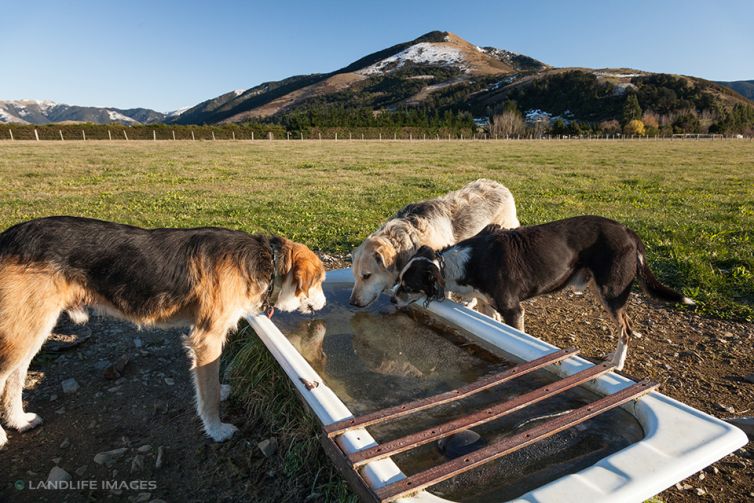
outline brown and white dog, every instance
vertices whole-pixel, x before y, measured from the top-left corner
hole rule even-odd
[[[0,234],[0,398],[6,426],[23,432],[43,422],[37,414],[23,411],[22,392],[29,363],[48,337],[62,311],[67,311],[73,321],[84,322],[88,319],[87,306],[130,320],[139,325],[188,326],[192,328],[184,343],[191,359],[196,395],[196,407],[207,435],[217,442],[230,438],[238,428],[219,419],[221,392],[219,377],[220,355],[228,332],[234,329],[242,316],[273,309],[308,312],[320,309],[326,304],[321,284],[325,276],[324,268],[318,257],[305,246],[280,237],[267,237],[218,228],[170,229],[147,229],[79,217],[48,217],[17,224]],[[8,441],[5,432],[0,426],[0,447]]]
[[[646,292],[659,300],[693,305],[694,301],[659,283],[646,263],[644,244],[636,233],[618,222],[597,216],[580,216],[540,225],[507,230],[495,225],[488,226],[475,236],[439,251],[423,246],[408,262],[400,274],[400,281],[395,292],[396,303],[402,307],[425,297],[425,302],[444,299],[447,291],[460,294],[472,294],[483,297],[502,315],[506,323],[520,330],[524,331],[524,312],[521,301],[540,295],[558,291],[570,286],[580,292],[590,284],[619,328],[619,343],[611,358],[619,371],[624,367],[629,342],[633,333],[625,308],[633,283],[637,279]]]
[[[510,191],[498,182],[479,178],[460,189],[435,199],[407,205],[379,229],[366,238],[353,252],[353,273],[355,281],[350,300],[351,305],[363,307],[371,303],[384,291],[392,289],[398,280],[398,274],[410,257],[424,244],[436,250],[473,236],[488,224],[497,224],[505,228],[515,228],[519,226],[514,199]]]

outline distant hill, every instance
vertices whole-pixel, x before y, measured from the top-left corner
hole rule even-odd
[[[718,82],[716,83],[728,87],[732,89],[741,95],[750,100],[754,100],[754,80],[749,80],[747,81]]]
[[[102,124],[112,123],[130,125],[162,123],[170,116],[150,109],[141,108],[127,109],[75,106],[40,100],[13,100],[11,101],[0,101],[0,122],[20,124],[34,124],[39,125],[53,123],[69,123],[76,122]]]

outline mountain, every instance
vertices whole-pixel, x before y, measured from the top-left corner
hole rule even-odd
[[[628,95],[636,95],[641,114],[649,115],[649,121],[664,134],[676,132],[736,132],[754,129],[754,103],[744,96],[751,96],[754,81],[718,83],[690,76],[655,73],[627,68],[555,68],[532,57],[493,47],[479,47],[449,32],[433,31],[415,39],[372,53],[336,71],[295,76],[245,89],[233,90],[188,108],[164,114],[147,109],[124,109],[67,106],[45,101],[0,101],[0,121],[39,124],[62,121],[113,122],[130,125],[156,123],[189,124],[275,123],[291,132],[316,127],[433,127],[472,123],[472,117],[490,117],[505,110],[516,109],[531,124],[546,118],[550,126],[559,120],[567,126],[574,124],[593,129],[600,123],[625,123],[624,109]]]
[[[103,124],[113,123],[129,125],[163,123],[168,115],[150,109],[140,108],[126,109],[76,106],[55,103],[51,101],[31,100],[15,100],[13,101],[0,101],[0,123],[30,124],[67,123],[86,122],[90,123]]]
[[[437,113],[447,110],[470,112],[473,116],[489,116],[501,110],[509,102],[514,102],[525,116],[561,117],[567,122],[579,121],[594,124],[615,119],[621,120],[627,93],[637,94],[642,110],[652,112],[669,127],[679,121],[678,130],[690,131],[707,130],[715,121],[722,122],[736,106],[752,106],[751,102],[720,84],[693,77],[653,73],[624,68],[591,69],[587,68],[555,68],[531,57],[492,47],[479,47],[449,32],[434,31],[415,39],[368,55],[341,69],[328,73],[293,76],[280,81],[264,83],[250,89],[233,91],[194,106],[171,121],[181,124],[206,124],[269,121],[282,122],[291,128],[315,126],[310,117],[327,115],[327,109],[370,110],[374,113],[417,107]],[[695,114],[704,116],[706,123],[698,122]],[[736,128],[748,119],[734,120]]]
[[[754,80],[747,80],[749,81],[716,82],[716,83],[727,87],[735,91],[746,98],[750,100],[754,100]]]
[[[341,103],[347,106],[370,106],[376,109],[420,104],[432,95],[462,85],[480,82],[495,82],[505,76],[544,70],[550,67],[535,59],[501,49],[476,46],[451,33],[435,31],[426,34],[412,41],[399,44],[366,56],[343,68],[329,73],[294,76],[277,82],[267,82],[246,90],[227,93],[199,104],[183,113],[175,122],[182,124],[232,122],[266,119],[315,101]]]

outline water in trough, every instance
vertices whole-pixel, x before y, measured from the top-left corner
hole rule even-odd
[[[294,314],[277,314],[273,320],[304,357],[355,415],[359,415],[457,388],[490,374],[499,372],[521,362],[497,349],[480,347],[469,334],[447,325],[417,309],[408,311],[397,310],[384,295],[367,308],[355,308],[347,304],[351,286],[325,284],[328,305],[313,317]],[[512,454],[431,487],[430,492],[450,500],[482,502],[507,500],[568,474],[576,472],[641,439],[644,431],[632,415],[618,408]],[[474,432],[450,439],[445,445],[434,443],[392,457],[403,472],[410,475],[532,427],[558,413],[579,407],[600,397],[579,387],[475,428]],[[430,409],[390,423],[367,428],[378,442],[383,442],[442,423],[557,380],[556,376],[543,369],[462,400]]]

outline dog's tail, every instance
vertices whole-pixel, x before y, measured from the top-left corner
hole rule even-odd
[[[629,229],[629,232],[635,240],[637,248],[637,272],[640,283],[645,292],[653,297],[667,302],[682,303],[688,305],[696,305],[696,303],[691,299],[662,284],[654,275],[648,266],[646,262],[644,245],[638,235]]]

